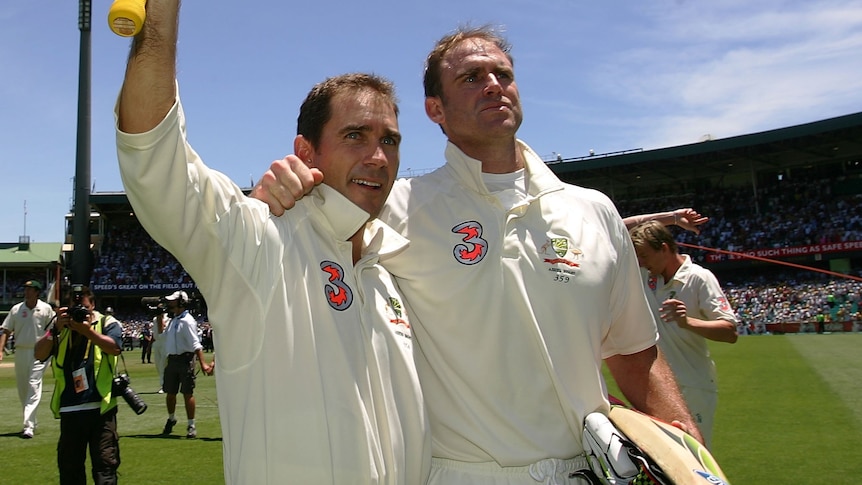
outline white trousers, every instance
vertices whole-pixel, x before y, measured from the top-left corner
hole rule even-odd
[[[689,409],[694,418],[703,437],[706,448],[711,449],[711,443],[713,432],[714,417],[717,408],[718,396],[715,391],[699,389],[680,385],[680,390]]]
[[[160,339],[153,342],[152,349],[152,357],[159,377],[160,387],[163,387],[164,381],[164,372],[167,361],[167,356],[164,352],[164,342]]]
[[[585,456],[581,456],[571,459],[545,459],[527,466],[515,467],[502,467],[493,462],[485,463],[469,463],[439,458],[432,458],[432,465],[428,485],[446,485],[450,484],[469,485],[581,485],[590,483],[579,478],[569,478],[572,473],[589,467]]]
[[[50,359],[43,363],[34,359],[34,349],[16,347],[15,366],[16,380],[19,398],[23,409],[23,430],[32,432],[36,426],[36,416],[42,393],[42,379],[45,368],[50,364]]]

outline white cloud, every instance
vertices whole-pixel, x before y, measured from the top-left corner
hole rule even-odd
[[[694,142],[707,132],[719,138],[786,126],[854,112],[862,108],[862,19],[862,6],[841,2],[800,4],[788,10],[787,4],[757,5],[732,2],[686,5],[662,11],[649,11],[652,22],[635,34],[650,39],[642,43],[651,47],[636,47],[621,52],[617,58],[601,67],[592,78],[607,96],[622,99],[629,103],[640,127],[640,146],[657,147]]]

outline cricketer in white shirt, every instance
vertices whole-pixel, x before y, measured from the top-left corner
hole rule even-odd
[[[224,175],[206,167],[186,141],[185,119],[178,99],[159,126],[144,134],[117,133],[118,152],[124,184],[139,221],[155,240],[178,258],[205,296],[218,350],[217,386],[224,445],[225,478],[228,483],[401,484],[422,483],[430,465],[427,418],[413,360],[411,327],[396,285],[378,261],[406,247],[406,240],[330,187],[322,184],[285,216],[272,217],[266,204],[248,197]],[[364,226],[364,249],[360,260],[354,266],[349,238]]]

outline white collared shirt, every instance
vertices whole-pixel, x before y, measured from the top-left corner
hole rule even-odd
[[[523,466],[547,458],[569,458],[583,452],[581,434],[586,413],[609,410],[601,368],[603,357],[635,353],[656,344],[657,332],[641,283],[631,240],[612,202],[601,192],[562,183],[525,144],[518,142],[525,161],[525,196],[515,188],[490,192],[479,161],[468,157],[450,142],[446,150],[447,164],[433,173],[397,182],[380,217],[412,242],[405,251],[381,260],[397,281],[410,306],[418,348],[417,365],[430,415],[434,456],[466,462],[496,462],[503,466]]]
[[[154,239],[175,255],[195,281],[206,299],[218,351],[217,387],[224,446],[225,479],[227,483],[423,484],[430,468],[430,446],[425,409],[413,361],[411,328],[408,315],[394,281],[378,262],[380,255],[403,249],[407,241],[357,207],[332,188],[322,184],[281,217],[271,216],[265,203],[247,197],[227,177],[206,167],[185,140],[184,117],[178,101],[156,129],[138,136],[118,132],[118,151],[124,183],[138,218]],[[363,227],[365,246],[361,260],[354,266],[349,238]]]

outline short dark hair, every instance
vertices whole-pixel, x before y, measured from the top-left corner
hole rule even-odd
[[[315,147],[319,146],[325,124],[331,119],[332,113],[331,101],[338,95],[344,93],[353,93],[367,90],[375,92],[391,104],[396,116],[399,114],[394,84],[390,81],[378,75],[362,73],[352,73],[329,78],[315,85],[302,103],[297,121],[297,135],[301,135],[305,138]]]
[[[423,82],[424,86],[425,97],[443,97],[441,75],[441,64],[444,57],[455,47],[464,40],[475,38],[483,39],[496,45],[508,58],[514,66],[514,60],[510,53],[512,47],[502,34],[502,29],[493,27],[489,25],[484,25],[479,27],[461,26],[453,32],[441,38],[426,58]]]

